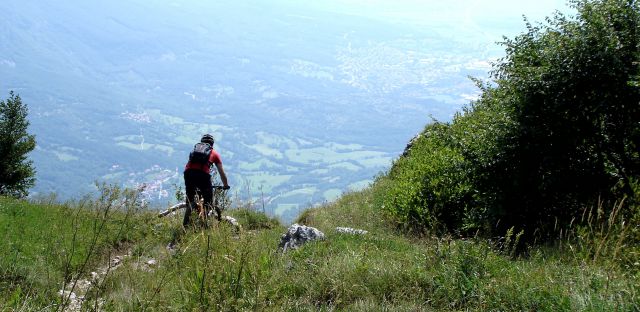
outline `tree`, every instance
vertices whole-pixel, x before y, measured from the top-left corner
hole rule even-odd
[[[36,146],[35,137],[27,132],[29,124],[27,117],[28,110],[26,104],[23,104],[20,96],[11,91],[9,97],[6,101],[0,101],[0,195],[6,195],[16,197],[23,197],[28,195],[29,188],[33,186],[35,182],[35,170],[33,167],[33,162],[27,158],[27,154],[33,150]]]
[[[581,0],[571,2],[577,13],[574,19],[557,14],[540,25],[527,24],[527,31],[514,39],[505,41],[506,56],[495,70],[497,89],[502,90],[500,98],[515,126],[504,136],[496,136],[502,149],[490,171],[488,184],[498,200],[494,204],[502,212],[495,216],[506,226],[516,226],[530,232],[536,230],[547,233],[581,215],[582,211],[599,198],[616,200],[625,195],[633,195],[630,183],[640,175],[640,89],[637,82],[640,71],[640,6],[635,0]]]

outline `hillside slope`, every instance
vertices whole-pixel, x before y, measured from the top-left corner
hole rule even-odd
[[[75,252],[81,257],[91,247],[91,239],[73,239],[81,236],[91,238],[98,227],[84,228],[64,217],[99,211],[105,200],[98,200],[82,207],[30,203],[6,199],[0,201],[0,233],[9,239],[1,242],[3,250],[12,250],[1,257],[0,309],[38,310],[59,308],[61,300],[57,294],[63,282],[87,276],[116,250],[127,252],[121,265],[91,287],[85,296],[85,307],[99,306],[106,310],[140,310],[147,309],[177,311],[200,309],[213,310],[314,310],[318,309],[360,311],[385,310],[530,310],[553,311],[584,310],[637,310],[640,306],[638,269],[620,267],[607,258],[593,259],[583,250],[586,244],[563,244],[553,248],[533,248],[527,258],[514,257],[509,248],[514,237],[501,242],[502,249],[494,242],[478,239],[457,239],[450,237],[410,237],[397,232],[381,211],[376,195],[383,178],[377,184],[361,192],[346,194],[335,203],[304,212],[299,221],[318,228],[326,234],[326,240],[311,243],[283,254],[277,250],[278,241],[285,228],[256,212],[241,210],[227,211],[244,225],[244,231],[238,235],[230,228],[222,225],[190,231],[180,238],[173,251],[165,247],[179,229],[180,215],[161,220],[142,210],[126,216],[126,209],[79,219],[91,223],[96,220],[105,220],[110,231],[97,235],[100,247],[94,250],[86,267],[57,265]],[[364,235],[338,234],[334,228],[338,226],[348,226],[370,231]],[[74,248],[44,248],[46,240]],[[44,275],[48,276],[46,283],[35,282]]]

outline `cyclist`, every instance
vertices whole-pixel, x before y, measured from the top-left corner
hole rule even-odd
[[[205,214],[213,208],[213,188],[210,171],[212,164],[216,166],[217,171],[223,184],[223,189],[226,190],[230,188],[226,176],[219,153],[213,149],[214,139],[212,135],[208,134],[204,134],[199,143],[195,145],[193,151],[190,153],[189,160],[185,167],[184,174],[185,188],[187,200],[187,205],[183,221],[185,228],[189,223],[192,210],[195,205],[195,195],[198,194],[204,201]],[[221,221],[221,211],[216,206],[217,220]]]

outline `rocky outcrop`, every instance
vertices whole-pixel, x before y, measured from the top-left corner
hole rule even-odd
[[[85,296],[92,287],[102,282],[110,272],[119,268],[122,264],[124,259],[130,255],[127,253],[113,257],[105,266],[99,268],[95,271],[90,273],[91,277],[83,278],[78,277],[67,284],[64,289],[61,289],[58,293],[62,300],[62,310],[72,312],[83,310],[83,305],[87,304],[91,305],[92,310],[101,311],[105,300],[96,297],[95,302],[86,303],[86,297]]]
[[[92,288],[100,285],[110,273],[122,267],[126,259],[130,258],[130,251],[126,253],[114,256],[105,265],[98,268],[94,271],[90,273],[90,276],[83,278],[79,276],[67,284],[64,289],[59,290],[58,295],[61,297],[62,305],[55,309],[67,312],[86,311],[104,311],[103,307],[105,300],[101,298],[94,298],[90,301],[87,300],[86,296]],[[147,260],[139,260],[132,266],[136,269],[151,272],[158,266],[158,260],[151,258],[147,258]]]
[[[318,240],[323,240],[325,237],[324,233],[315,228],[303,225],[293,224],[288,229],[287,233],[283,234],[279,244],[279,248],[284,252],[290,249],[296,249],[304,244],[309,241]]]

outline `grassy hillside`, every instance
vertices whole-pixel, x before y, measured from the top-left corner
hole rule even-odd
[[[54,310],[62,302],[57,293],[65,282],[87,277],[113,255],[128,255],[121,266],[111,271],[86,293],[85,308],[101,306],[106,310],[314,310],[318,309],[360,311],[383,310],[541,310],[545,311],[580,310],[636,310],[640,308],[638,267],[625,267],[613,257],[615,249],[595,258],[588,248],[617,241],[605,238],[589,240],[588,232],[554,246],[532,248],[526,257],[517,257],[511,252],[515,235],[500,241],[446,237],[410,237],[398,232],[380,208],[379,193],[386,178],[381,178],[376,185],[361,192],[346,194],[336,203],[306,211],[298,221],[318,228],[326,234],[326,239],[283,254],[276,249],[280,236],[287,229],[258,213],[244,210],[228,211],[239,219],[245,228],[239,235],[225,225],[190,230],[179,238],[175,251],[166,250],[166,245],[180,228],[180,215],[158,220],[153,213],[131,204],[129,208],[107,209],[106,203],[121,203],[122,196],[62,205],[1,199],[0,204],[0,234],[7,239],[1,242],[4,252],[1,259],[0,310]],[[370,231],[364,236],[340,234],[335,231],[336,226],[348,226]],[[608,235],[617,240],[615,230]],[[150,259],[156,260],[156,264],[148,265]]]
[[[3,252],[0,261],[0,307],[6,308],[39,307],[53,307],[59,300],[57,293],[66,283],[88,273],[102,262],[108,261],[110,255],[131,247],[136,242],[142,241],[150,234],[149,229],[145,224],[151,215],[141,210],[137,197],[138,193],[105,187],[96,199],[85,198],[72,203],[58,204],[52,199],[46,199],[30,202],[0,197],[0,232],[3,238],[0,242],[0,248]]]

